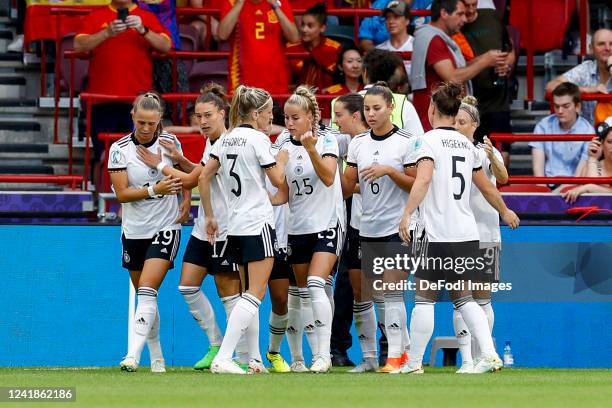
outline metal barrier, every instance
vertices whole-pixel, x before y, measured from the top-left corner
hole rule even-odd
[[[0,183],[48,183],[62,185],[70,185],[71,189],[75,190],[79,184],[83,183],[83,177],[79,175],[74,175],[70,174],[66,175],[33,175],[11,174],[0,174]]]

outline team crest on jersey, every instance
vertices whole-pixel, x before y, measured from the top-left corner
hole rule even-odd
[[[299,176],[302,175],[303,171],[303,167],[299,165],[294,168],[294,170],[295,174]]]
[[[290,256],[292,255],[292,250],[291,245],[287,244],[287,255]]]
[[[119,165],[123,163],[125,163],[125,158],[122,152],[116,150],[111,153],[111,155],[110,160],[112,165]]]
[[[127,263],[131,262],[130,261],[130,257],[127,251],[124,251],[123,256],[124,261]]]
[[[275,24],[278,23],[278,19],[274,10],[270,10],[267,14],[269,23]]]
[[[418,137],[415,142],[414,147],[414,149],[415,151],[420,149],[422,145],[422,141],[420,137]]]
[[[279,245],[277,240],[275,240],[273,245],[274,247],[274,249],[277,253],[279,250]]]
[[[158,170],[156,169],[149,169],[148,174],[151,178],[153,178],[157,177],[158,173]]]

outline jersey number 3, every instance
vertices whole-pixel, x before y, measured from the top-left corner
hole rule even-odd
[[[228,154],[226,155],[227,159],[232,161],[231,166],[229,171],[229,175],[235,179],[237,183],[237,187],[236,189],[232,188],[231,192],[237,197],[241,195],[241,183],[240,178],[238,174],[234,172],[234,169],[238,155],[236,154]]]

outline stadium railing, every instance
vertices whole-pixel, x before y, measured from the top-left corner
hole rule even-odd
[[[26,183],[39,183],[63,185],[69,185],[72,190],[82,189],[83,177],[79,175],[68,174],[66,175],[51,175],[45,174],[41,175],[33,174],[0,174],[0,183],[13,183],[17,184]]]

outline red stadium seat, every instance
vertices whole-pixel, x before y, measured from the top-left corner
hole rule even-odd
[[[536,192],[546,192],[550,194],[551,190],[548,186],[538,185],[526,184],[522,185],[518,184],[512,185],[507,185],[499,187],[499,191],[503,193],[506,192],[518,193],[523,192],[529,193]]]

